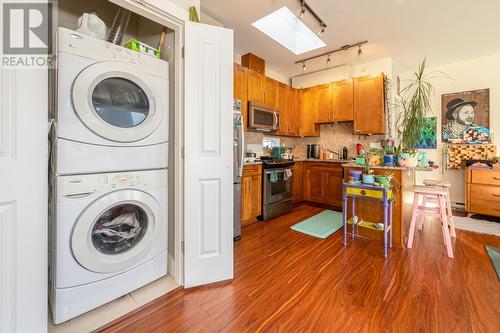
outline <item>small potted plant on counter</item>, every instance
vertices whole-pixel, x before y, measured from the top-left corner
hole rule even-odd
[[[434,89],[429,80],[439,76],[434,73],[430,73],[426,72],[426,60],[424,59],[420,65],[418,71],[414,73],[412,79],[408,80],[408,84],[401,92],[396,101],[396,107],[398,111],[397,118],[398,130],[400,138],[401,151],[398,157],[399,165],[413,168],[417,167],[418,161],[418,153],[416,147],[419,142],[422,128],[424,124],[424,119],[428,113],[432,113],[431,104],[431,100],[434,94]]]
[[[369,162],[371,158],[372,153],[368,151],[364,151],[363,154],[364,159],[365,157],[366,162],[364,166],[364,172],[362,176],[362,182],[365,184],[373,184],[375,179],[373,173],[373,172],[370,168],[370,164]]]

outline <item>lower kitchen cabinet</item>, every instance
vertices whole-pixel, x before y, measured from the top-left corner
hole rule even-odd
[[[303,168],[304,162],[296,162],[294,166],[293,176],[292,195],[292,200],[294,204],[299,202],[303,200]]]
[[[500,216],[500,170],[494,169],[473,169],[469,168],[466,172],[466,210],[469,215],[476,214],[481,214],[495,216]]]
[[[262,214],[261,208],[262,202],[262,165],[248,165],[244,166],[242,178],[242,201],[241,216],[242,226],[253,222]]]
[[[304,191],[303,198],[304,200],[333,206],[341,206],[342,202],[342,193],[343,171],[341,164],[324,162],[306,162],[304,165],[304,174],[303,185]]]

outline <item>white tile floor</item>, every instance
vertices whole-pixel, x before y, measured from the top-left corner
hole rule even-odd
[[[90,332],[122,316],[159,297],[178,287],[173,278],[169,275],[157,280],[114,301],[106,304],[96,309],[58,325],[53,325],[50,313],[49,318],[48,333],[81,333]]]

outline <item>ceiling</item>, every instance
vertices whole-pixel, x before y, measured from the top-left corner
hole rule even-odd
[[[251,52],[265,59],[268,66],[279,73],[290,77],[303,73],[301,65],[293,64],[298,60],[359,41],[368,40],[368,44],[363,47],[363,55],[359,58],[355,49],[334,54],[332,66],[347,64],[358,64],[390,57],[396,60],[404,68],[413,70],[425,56],[431,65],[435,65],[497,53],[500,53],[500,24],[497,17],[500,12],[500,0],[363,0],[307,0],[308,3],[329,26],[322,39],[328,46],[297,56],[253,27],[251,23],[284,6],[296,13],[300,13],[300,0],[201,0],[202,11],[222,23],[225,27],[234,29],[234,42],[235,52],[241,54]],[[321,60],[307,63],[307,72],[326,68],[326,57]],[[315,32],[319,31],[319,25],[308,12],[304,21]]]

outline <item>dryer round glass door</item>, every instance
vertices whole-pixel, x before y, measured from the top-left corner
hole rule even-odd
[[[147,84],[148,80],[147,76],[135,70],[132,65],[118,62],[101,62],[85,68],[76,78],[71,91],[74,110],[86,127],[96,134],[108,140],[119,142],[133,142],[138,141],[152,134],[158,127],[163,115],[162,111],[164,106],[160,105],[161,98],[155,95],[154,90]]]
[[[77,220],[71,238],[71,248],[76,259],[83,267],[94,272],[103,273],[118,272],[132,267],[147,255],[154,245],[161,233],[162,225],[162,214],[160,206],[154,198],[145,192],[134,190],[119,190],[103,196],[91,203],[83,212]]]

